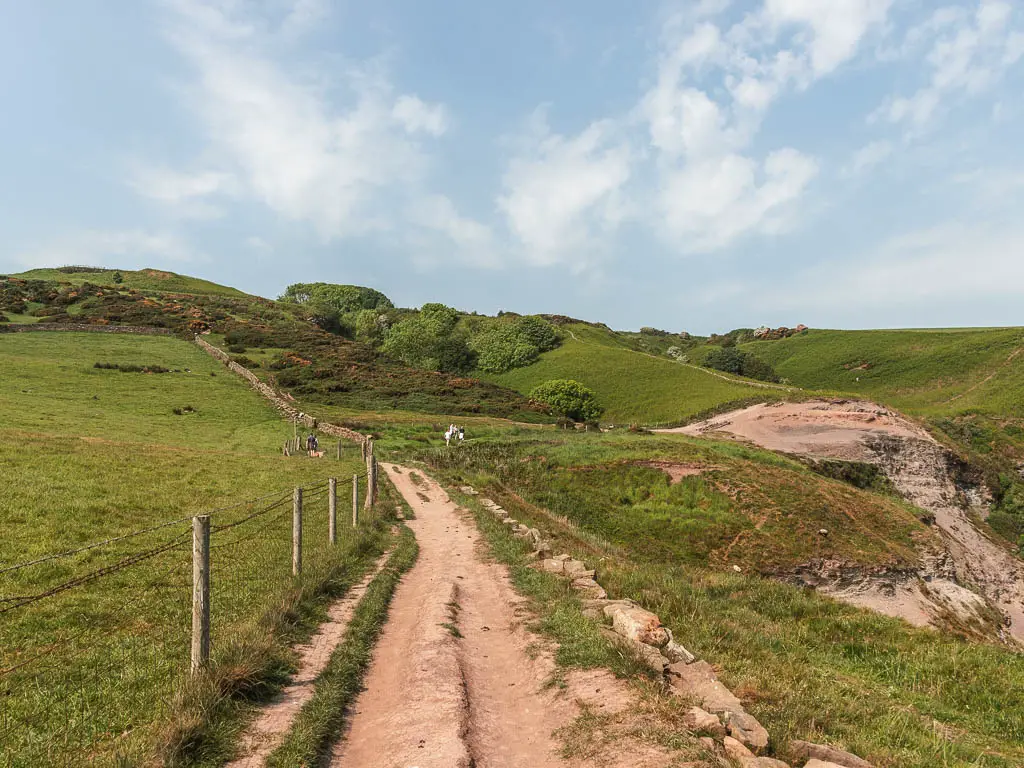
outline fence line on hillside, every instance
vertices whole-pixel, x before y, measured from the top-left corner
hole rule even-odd
[[[364,443],[368,440],[367,436],[354,430],[327,422],[322,422],[310,415],[300,411],[289,403],[285,397],[275,389],[263,381],[248,369],[232,360],[228,354],[196,334],[193,339],[197,346],[222,363],[230,370],[246,380],[252,388],[262,395],[280,412],[292,421],[299,423],[310,429],[316,429],[326,434],[355,442]]]
[[[321,589],[376,522],[376,459],[368,452],[365,471],[348,478],[334,478],[156,524],[86,544],[25,559],[0,570],[0,765],[100,765],[142,762],[152,748],[157,724],[165,723],[191,678],[207,672],[220,676],[255,674],[268,663],[265,622],[294,612],[297,595],[308,588]]]

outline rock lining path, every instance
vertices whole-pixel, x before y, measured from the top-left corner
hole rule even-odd
[[[538,638],[524,626],[529,617],[522,599],[512,590],[505,567],[485,560],[481,537],[468,513],[458,508],[435,482],[425,478],[415,483],[408,470],[384,463],[385,471],[416,514],[408,523],[421,547],[418,561],[396,590],[388,620],[377,646],[363,693],[355,704],[348,733],[336,744],[330,765],[340,768],[553,768],[561,766],[596,765],[651,768],[672,765],[673,755],[642,746],[583,762],[561,758],[554,730],[575,720],[583,703],[605,713],[620,711],[633,703],[628,687],[603,670],[569,674],[566,691],[545,686],[555,669],[550,651],[537,651]]]

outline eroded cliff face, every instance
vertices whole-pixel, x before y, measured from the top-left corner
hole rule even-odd
[[[922,577],[925,587],[932,587],[932,581],[946,580],[979,594],[999,616],[1000,633],[1024,645],[1024,563],[1012,553],[1008,547],[975,524],[974,518],[982,515],[986,498],[982,487],[965,482],[958,486],[957,479],[963,477],[963,468],[950,452],[934,442],[911,438],[883,436],[866,443],[875,460],[897,488],[910,502],[934,515],[934,524],[942,533],[949,557],[943,559],[939,579],[931,575],[928,562],[923,562]],[[963,605],[953,595],[951,608],[958,615],[964,615]]]
[[[687,434],[739,438],[773,450],[806,456],[868,462],[878,465],[896,488],[909,502],[926,511],[941,536],[938,543],[921,552],[918,568],[903,570],[871,570],[837,561],[816,561],[785,575],[786,579],[813,587],[836,598],[923,626],[929,625],[974,636],[999,639],[1024,646],[1024,564],[1001,541],[989,536],[974,520],[984,516],[988,501],[985,489],[958,459],[920,427],[892,410],[867,401],[823,400],[800,403],[764,404],[723,415],[677,430]]]

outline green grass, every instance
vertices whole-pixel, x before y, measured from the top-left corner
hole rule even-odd
[[[781,375],[801,387],[852,392],[877,399],[912,413],[927,415],[960,413],[973,409],[1008,416],[1024,416],[1024,354],[1007,364],[1007,357],[1024,345],[1024,328],[991,329],[841,331],[813,330],[783,340],[745,344],[741,348],[754,353],[771,364]],[[981,383],[993,372],[996,377],[986,383]]]
[[[321,484],[328,476],[338,476],[342,501],[348,498],[344,480],[363,469],[355,449],[342,461],[280,456],[280,445],[292,431],[258,395],[191,344],[170,338],[44,333],[0,337],[0,508],[0,563],[13,564],[267,494],[281,505],[251,521],[241,520],[263,506],[241,506],[214,514],[213,526],[240,523],[236,528],[213,532],[213,656],[239,673],[237,692],[255,696],[280,677],[284,653],[264,617],[277,615],[272,627],[299,627],[352,567],[352,552],[380,539],[373,519],[356,531],[342,529],[341,545],[332,549],[326,542],[326,497],[323,491],[307,494],[304,525],[305,568],[301,584],[290,577],[291,487]],[[176,546],[140,564],[0,616],[0,687],[4,700],[0,731],[10,766],[76,763],[88,757],[97,765],[139,761],[152,751],[176,692],[186,691],[191,591],[188,520],[146,535],[0,575],[0,597],[35,594],[84,573],[116,563],[132,553],[174,542]],[[182,373],[146,374],[93,369],[96,360],[135,364],[159,364]],[[194,405],[196,413],[176,417],[173,408]],[[174,748],[187,754],[191,741]]]
[[[917,562],[917,549],[935,538],[911,506],[893,497],[871,493],[820,475],[801,464],[764,451],[677,436],[613,434],[591,435],[554,432],[542,437],[525,433],[516,439],[495,440],[430,454],[432,463],[451,472],[486,471],[483,481],[490,477],[507,486],[525,490],[532,501],[640,557],[699,565],[738,566],[773,575],[816,559],[840,560],[865,566],[907,567]],[[675,482],[652,461],[694,469],[700,472]]]
[[[243,297],[247,295],[240,290],[201,279],[156,269],[128,270],[120,270],[124,282],[118,284],[114,283],[114,275],[119,270],[107,269],[69,273],[56,269],[43,268],[31,270],[10,276],[23,279],[57,281],[77,285],[88,282],[94,285],[112,286],[116,285],[125,288],[132,288],[144,291],[159,291],[172,293],[205,294],[214,294],[235,297]]]
[[[313,696],[302,708],[285,739],[267,759],[267,768],[286,768],[316,765],[343,730],[349,708],[361,690],[361,683],[370,663],[375,643],[386,621],[391,600],[402,575],[414,564],[419,552],[415,537],[409,529],[404,527],[385,568],[373,580],[356,608],[343,640],[334,652],[327,666],[318,678]]]
[[[481,376],[488,380],[527,394],[536,386],[551,379],[574,379],[594,390],[605,411],[602,421],[610,423],[673,423],[725,403],[755,396],[770,399],[780,391],[756,387],[740,379],[724,380],[703,370],[615,345],[608,332],[582,325],[567,327],[576,337],[568,336],[558,348],[544,354],[532,365],[503,374]]]
[[[670,549],[652,545],[643,526],[616,527],[591,511],[607,509],[611,489],[619,493],[622,477],[596,471],[570,484],[572,497],[554,505],[564,494],[550,494],[551,485],[560,486],[570,464],[610,468],[637,455],[658,456],[666,450],[660,441],[641,446],[577,435],[564,442],[525,443],[496,461],[492,452],[464,452],[455,460],[431,459],[454,486],[467,482],[505,506],[515,517],[546,532],[557,549],[598,565],[598,578],[613,598],[629,597],[658,614],[684,646],[722,670],[720,675],[771,733],[776,756],[789,760],[788,741],[798,738],[844,746],[883,768],[1011,768],[1024,760],[1024,657],[998,647],[965,641],[826,599],[813,592],[752,575],[710,569],[679,553],[693,544],[679,541]],[[769,497],[787,461],[748,451],[742,460],[762,463],[761,471],[750,475]],[[652,487],[644,476],[626,476],[625,491],[641,495]],[[771,539],[779,550],[794,546],[779,529]],[[723,445],[715,463],[727,463],[738,447]],[[552,482],[532,482],[532,463]],[[812,500],[827,486],[810,486],[803,490]],[[848,512],[870,505],[868,493],[856,492],[863,501]],[[520,462],[525,454],[535,457],[534,462]],[[708,444],[706,458],[717,448]]]

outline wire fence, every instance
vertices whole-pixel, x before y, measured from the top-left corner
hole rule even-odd
[[[139,764],[149,758],[159,724],[166,721],[176,696],[187,685],[194,662],[193,646],[194,536],[192,515],[0,567],[0,767]],[[208,571],[209,575],[208,624],[214,664],[232,662],[218,657],[249,638],[265,636],[259,627],[269,613],[286,610],[297,588],[318,587],[377,524],[375,509],[364,505],[377,471],[371,460],[367,474],[280,492],[209,512]],[[296,533],[295,497],[301,494],[301,526]],[[293,574],[296,540],[301,552],[301,573]],[[353,483],[360,490],[358,503],[353,500]],[[336,525],[331,526],[331,506],[336,510]]]

